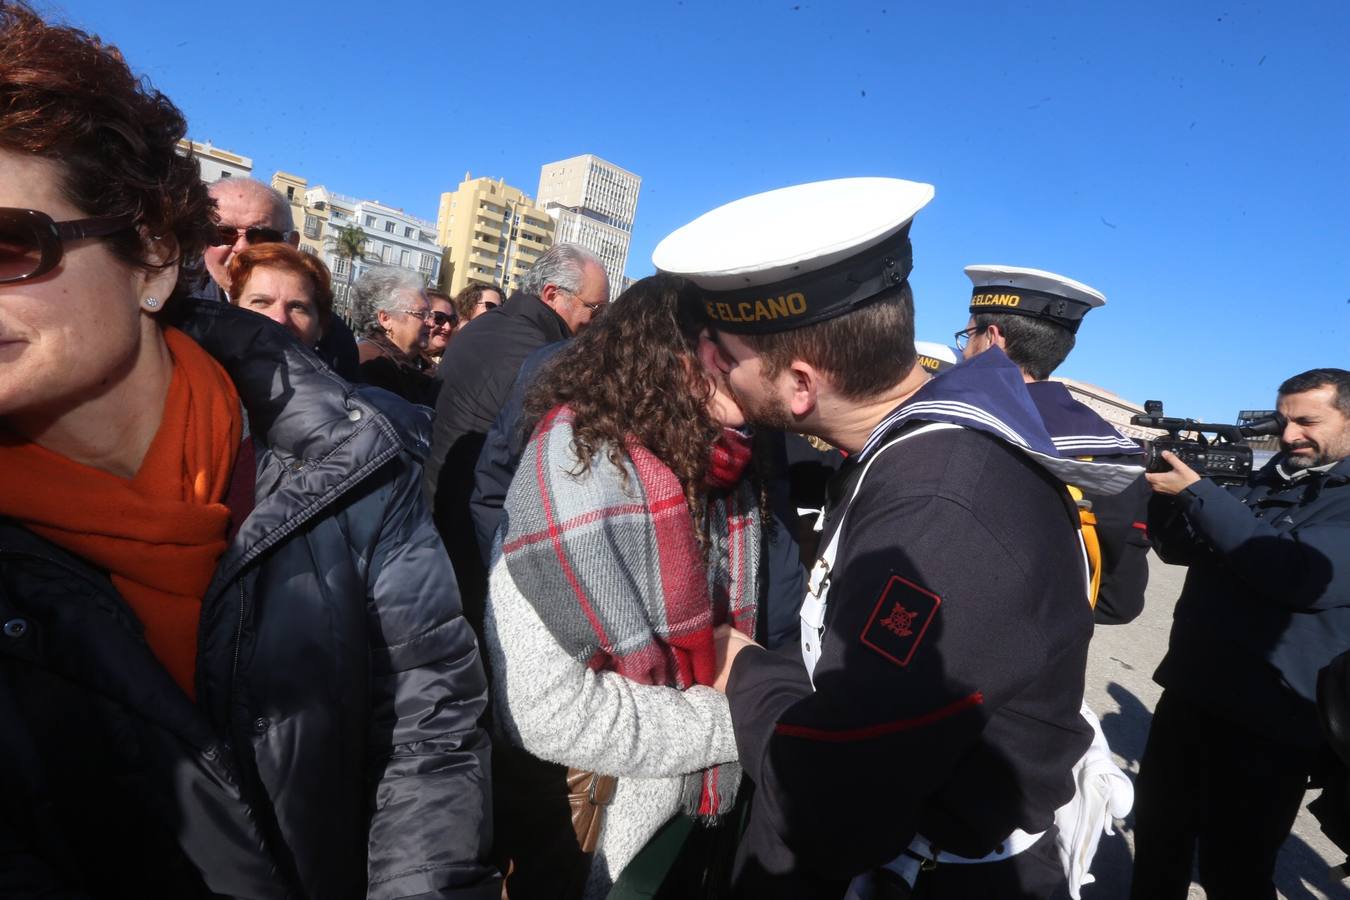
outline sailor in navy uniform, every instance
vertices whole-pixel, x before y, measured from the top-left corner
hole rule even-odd
[[[919,340],[914,342],[917,358],[917,364],[931,375],[938,375],[957,365],[959,361],[957,356],[951,347],[935,342]]]
[[[1068,277],[1036,269],[989,265],[971,265],[964,270],[974,285],[967,327],[955,336],[967,360],[992,347],[999,347],[1021,369],[1032,398],[1057,449],[1062,455],[1128,465],[1142,463],[1142,450],[1136,442],[1123,435],[1090,408],[1074,399],[1063,383],[1048,379],[1072,350],[1080,324],[1089,311],[1102,307],[1107,300],[1099,291]],[[1095,619],[1098,624],[1124,624],[1142,613],[1148,579],[1147,505],[1151,492],[1142,476],[1121,494],[1105,495],[1086,490],[1074,494],[1095,521],[1095,533],[1100,549],[1099,587],[1095,593]]]
[[[744,897],[1051,897],[1064,890],[1065,876],[1054,842],[1053,812],[1074,794],[1069,771],[1090,743],[1090,728],[1080,714],[1091,614],[1085,599],[1087,571],[1074,508],[1061,479],[1090,479],[1098,490],[1123,489],[1137,470],[1062,459],[1046,433],[1017,368],[998,350],[932,378],[915,363],[909,222],[934,194],[930,185],[868,177],[807,184],[744,199],[712,211],[666,237],[653,254],[658,269],[688,276],[706,291],[700,312],[709,330],[699,349],[706,366],[731,389],[752,421],[813,434],[846,452],[849,459],[831,486],[821,546],[803,609],[800,654],[771,653],[722,629],[720,685],[728,692],[740,761],[757,788],[734,872],[735,892]]]

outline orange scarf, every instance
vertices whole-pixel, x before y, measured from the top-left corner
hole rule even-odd
[[[223,503],[243,431],[237,391],[222,367],[189,337],[173,328],[163,331],[174,365],[161,423],[138,473],[129,480],[76,462],[29,442],[16,443],[11,435],[0,441],[0,515],[11,517],[37,534],[108,573],[114,585],[142,623],[152,652],[189,696],[194,696],[196,647],[202,597],[225,550],[230,511]]]

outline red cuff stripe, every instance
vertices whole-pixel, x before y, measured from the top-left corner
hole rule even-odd
[[[976,692],[949,705],[920,716],[861,728],[840,730],[829,730],[789,724],[780,724],[775,727],[775,734],[836,743],[864,740],[919,729],[984,703],[982,693]]]
[[[1132,523],[1132,527],[1147,533],[1147,522],[1139,522],[1137,521]]]

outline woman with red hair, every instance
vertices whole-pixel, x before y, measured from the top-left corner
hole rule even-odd
[[[280,329],[231,305],[186,300],[178,263],[199,256],[211,233],[211,205],[194,161],[176,152],[186,124],[174,104],[133,75],[116,49],[72,28],[50,25],[23,3],[0,2],[0,488],[0,897],[496,898],[496,874],[481,861],[487,840],[486,738],[475,723],[485,704],[485,684],[472,633],[460,615],[454,577],[419,490],[426,419],[388,395],[350,387]]]
[[[236,286],[231,303],[266,316],[289,330],[303,346],[313,349],[330,324],[333,301],[330,273],[326,265],[315,256],[301,252],[284,243],[265,243],[251,247],[231,260],[228,271],[231,285]]]

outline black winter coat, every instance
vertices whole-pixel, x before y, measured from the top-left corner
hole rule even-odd
[[[1291,481],[1279,474],[1280,454],[1242,486],[1223,487],[1204,478],[1172,498],[1156,495],[1149,505],[1149,526],[1155,549],[1165,562],[1190,566],[1176,606],[1168,651],[1155,675],[1155,681],[1199,707],[1287,744],[1316,748],[1323,740],[1315,705],[1317,674],[1350,645],[1350,459]]]
[[[431,455],[426,466],[424,482],[432,502],[434,519],[452,561],[461,590],[465,615],[481,630],[488,572],[480,557],[470,507],[476,465],[487,436],[512,389],[523,361],[537,348],[572,336],[563,319],[535,295],[518,292],[503,304],[471,321],[448,345],[435,374],[442,387],[437,395]]]
[[[388,393],[345,384],[266,318],[222,304],[189,303],[181,327],[223,364],[241,394],[257,460],[253,509],[234,535],[202,603],[194,705],[152,656],[137,620],[104,574],[7,520],[0,520],[0,897],[25,897],[484,898],[499,896],[495,873],[485,863],[491,831],[486,737],[475,723],[485,704],[485,681],[472,634],[461,615],[453,574],[421,496],[419,456],[426,446],[426,418]]]

